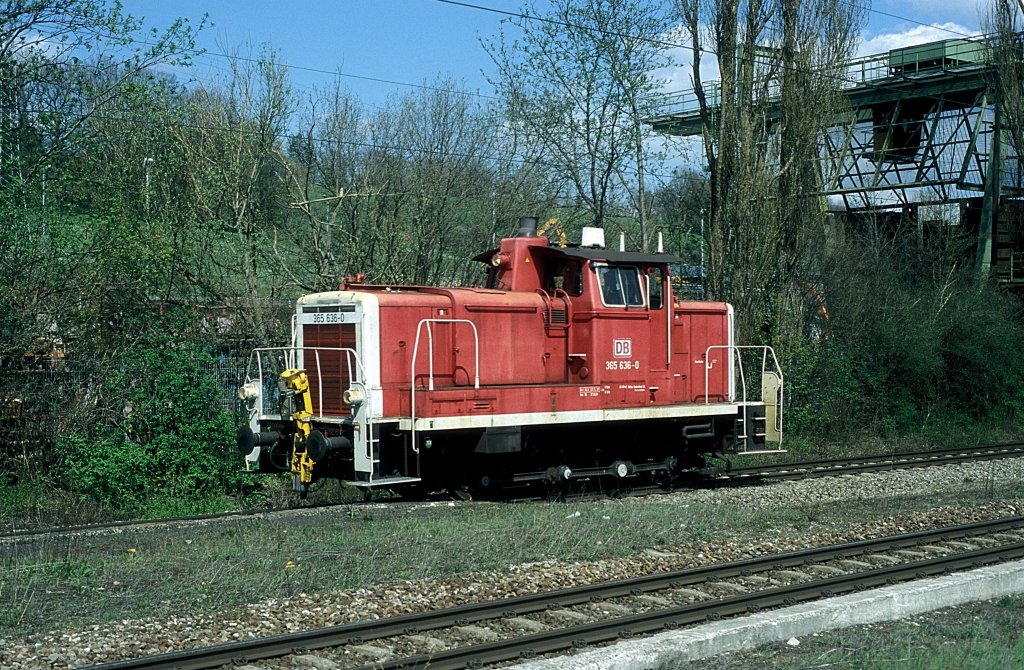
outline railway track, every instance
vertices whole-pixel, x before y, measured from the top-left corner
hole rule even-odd
[[[696,486],[752,485],[768,481],[844,475],[946,465],[975,461],[1019,457],[1024,456],[1024,443],[1007,443],[974,447],[963,447],[882,455],[869,455],[828,460],[798,462],[735,468],[714,479],[700,481]],[[228,519],[253,517],[290,511],[324,509],[339,506],[357,507],[391,502],[379,500],[371,503],[356,502],[312,504],[291,507],[247,510],[159,519],[119,521],[75,526],[17,529],[0,532],[0,544],[38,539],[53,536],[155,526],[170,526]],[[655,493],[662,489],[655,487],[637,487],[626,490],[631,494]],[[404,498],[393,501],[408,503]]]
[[[802,479],[812,476],[829,476],[889,471],[896,469],[939,466],[974,461],[992,460],[1024,456],[1024,443],[1006,443],[973,447],[961,447],[880,455],[869,455],[818,461],[811,461],[739,468],[734,468],[724,476],[737,483],[749,478],[764,480]]]
[[[323,504],[309,504],[297,507],[243,510],[175,517],[171,517],[137,520],[128,520],[58,527],[26,528],[0,532],[0,543],[38,538],[56,535],[63,535],[155,526],[197,523],[227,519],[252,517],[300,509],[309,510],[334,507],[343,504],[356,504],[354,503],[325,503]]]
[[[1024,516],[996,520],[813,549],[514,598],[460,606],[454,608],[226,644],[92,666],[92,670],[195,670],[250,663],[318,652],[341,666],[361,670],[411,668],[449,669],[470,668],[610,642],[616,640],[905,581],[1017,559],[1024,557]]]

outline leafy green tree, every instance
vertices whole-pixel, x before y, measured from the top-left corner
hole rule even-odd
[[[121,184],[92,169],[112,162],[89,160],[101,155],[108,159],[117,142],[96,131],[149,96],[156,85],[148,70],[162,64],[187,65],[193,52],[196,29],[183,19],[164,31],[145,31],[140,21],[122,11],[120,5],[80,0],[11,0],[0,4],[0,287],[0,311],[7,315],[2,325],[8,350],[0,353],[14,357],[34,340],[69,335],[73,328],[81,341],[84,329],[73,323],[79,314],[86,320],[101,312],[116,313],[121,304],[101,305],[117,295],[140,296],[129,287],[139,282],[139,272],[150,266],[145,252],[136,264],[131,261],[140,237],[133,222],[125,219],[126,210],[115,205]],[[112,290],[123,279],[127,290]],[[150,233],[143,241],[155,239]]]
[[[143,196],[140,157],[121,153],[140,128],[156,128],[155,105],[166,82],[150,74],[157,65],[187,65],[194,49],[195,28],[182,19],[163,32],[146,30],[140,21],[123,12],[121,5],[79,0],[14,0],[0,4],[0,366],[5,372],[0,381],[0,400],[4,413],[13,398],[33,412],[31,427],[47,416],[46,434],[21,434],[1,447],[5,452],[31,442],[33,459],[22,459],[26,474],[42,473],[61,458],[60,450],[53,450],[53,439],[81,430],[83,416],[76,413],[96,393],[96,382],[85,361],[108,362],[138,339],[142,333],[126,315],[159,300],[170,246],[162,229],[146,225],[136,204]],[[83,367],[77,390],[66,388],[71,358]],[[65,400],[62,408],[50,400],[56,390]],[[123,130],[132,123],[136,133]]]

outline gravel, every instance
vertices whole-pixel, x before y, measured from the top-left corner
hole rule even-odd
[[[700,541],[681,546],[651,548],[631,557],[610,560],[566,562],[555,560],[508,566],[505,570],[471,573],[448,579],[401,581],[345,591],[299,594],[291,598],[254,603],[240,609],[202,616],[182,615],[159,620],[125,620],[85,629],[42,632],[25,639],[0,639],[0,667],[21,670],[69,668],[174,650],[445,607],[483,600],[513,596],[719,562],[935,527],[1021,514],[1024,506],[1019,500],[993,500],[982,504],[950,506],[873,522],[841,526],[811,523],[811,530],[800,537],[766,528],[755,541]],[[784,482],[767,486],[691,491],[608,503],[617,504],[716,504],[744,507],[821,505],[956,492],[969,488],[986,490],[1024,481],[1024,458],[971,464]]]
[[[898,470],[882,473],[869,473],[783,482],[775,485],[751,488],[711,489],[691,493],[684,497],[675,497],[682,502],[694,502],[732,504],[747,506],[771,506],[802,505],[831,502],[851,502],[889,498],[917,496],[950,491],[968,486],[992,486],[999,484],[1024,482],[1024,459],[1016,458],[978,462],[967,464]]]

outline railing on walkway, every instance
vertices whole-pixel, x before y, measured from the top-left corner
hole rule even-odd
[[[870,85],[878,81],[900,77],[912,77],[982,67],[987,63],[988,38],[982,37],[947,40],[902,48],[852,59],[834,75],[836,90],[847,90]],[[657,102],[652,117],[695,114],[699,109],[698,99],[693,89],[666,94]],[[775,50],[761,46],[755,56],[755,70],[778,72],[778,67],[770,67]],[[721,84],[717,81],[705,81],[703,86],[707,103],[712,109],[721,106]],[[763,78],[758,86],[765,95],[764,103],[778,101],[779,85],[776,77],[766,82]]]

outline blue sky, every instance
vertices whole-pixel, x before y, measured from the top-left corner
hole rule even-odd
[[[225,59],[212,55],[233,49],[254,50],[267,42],[280,52],[283,61],[289,65],[354,75],[342,80],[349,88],[371,104],[383,104],[389,93],[409,91],[407,87],[377,83],[355,77],[368,77],[408,83],[422,83],[444,74],[465,82],[469,90],[488,93],[492,90],[480,70],[490,67],[490,60],[480,45],[478,36],[497,34],[501,15],[439,3],[434,0],[325,0],[286,2],[267,0],[178,1],[126,0],[123,4],[129,13],[147,18],[147,23],[163,28],[178,16],[190,17],[194,23],[206,12],[214,25],[203,32],[200,44],[211,53],[197,63],[196,76],[203,76],[204,70],[223,68]],[[327,84],[332,78],[330,74],[291,69],[292,82],[301,90]],[[517,3],[506,0],[487,0],[481,3],[505,10],[517,9]]]
[[[300,91],[329,83],[332,75],[298,69],[309,68],[352,75],[342,81],[371,107],[385,103],[389,94],[405,92],[409,88],[355,78],[366,77],[409,83],[423,83],[441,74],[463,81],[470,90],[486,94],[492,91],[481,70],[490,71],[490,60],[479,44],[479,36],[497,35],[502,17],[494,13],[427,0],[299,0],[287,3],[276,0],[175,0],[123,0],[127,12],[147,18],[147,24],[163,28],[179,15],[196,21],[206,12],[214,25],[201,35],[201,44],[210,53],[198,61],[193,76],[207,78],[223,70],[226,61],[214,54],[240,49],[244,55],[255,54],[260,44],[268,43],[280,52],[283,61],[291,66],[292,84]],[[875,53],[897,47],[978,32],[984,0],[885,0],[873,3],[860,53]],[[471,0],[477,4],[508,11],[520,10],[520,0]]]

